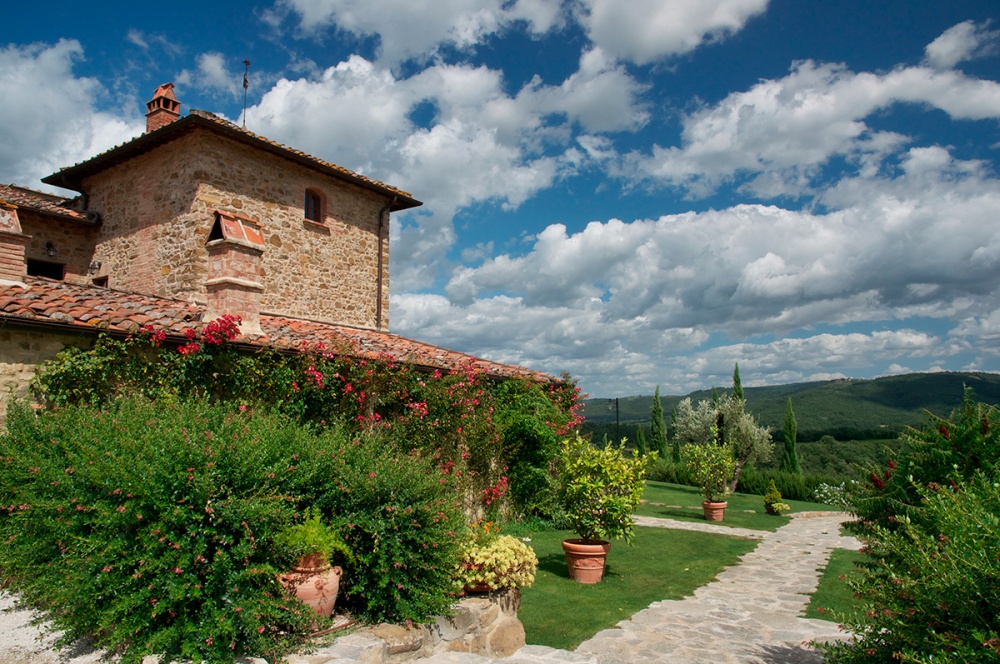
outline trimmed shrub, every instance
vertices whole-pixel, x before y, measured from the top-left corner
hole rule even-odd
[[[772,479],[764,496],[764,501],[765,513],[780,516],[781,513],[790,509],[790,506],[782,502],[782,496],[778,489]]]
[[[237,655],[274,657],[295,648],[314,617],[308,609],[286,596],[274,575],[291,564],[291,552],[277,546],[276,535],[308,507],[315,507],[356,554],[344,574],[348,602],[359,617],[373,620],[420,621],[446,610],[459,548],[455,533],[463,526],[451,479],[417,455],[398,460],[364,437],[350,438],[333,425],[318,433],[281,416],[191,401],[154,403],[134,398],[111,402],[103,409],[68,407],[35,415],[25,405],[12,405],[0,444],[0,568],[25,602],[47,610],[55,628],[65,630],[62,644],[89,634],[98,646],[123,652],[123,662],[138,662],[146,654],[214,662],[232,662]]]

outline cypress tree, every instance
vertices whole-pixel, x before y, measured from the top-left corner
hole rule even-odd
[[[732,396],[741,400],[745,400],[745,395],[741,383],[738,364],[736,362],[733,375],[733,387]]]
[[[647,450],[646,443],[642,427],[642,426],[638,424],[636,432],[636,446],[637,452],[639,456],[646,456]]]
[[[711,394],[711,402],[713,406],[717,409],[720,405],[721,401],[717,388],[713,386]]]
[[[681,442],[680,438],[677,434],[677,420],[678,416],[676,406],[672,407],[670,422],[671,432],[671,436],[673,440],[672,453],[672,461],[675,463],[681,463],[681,458],[680,450]]]
[[[789,397],[787,403],[786,411],[783,428],[784,450],[780,469],[783,471],[801,475],[801,469],[796,447],[797,437],[797,423],[793,409],[791,397]]]
[[[651,411],[650,438],[650,448],[658,452],[661,458],[665,458],[668,452],[666,434],[662,408],[659,391],[659,386],[657,386],[654,394]]]

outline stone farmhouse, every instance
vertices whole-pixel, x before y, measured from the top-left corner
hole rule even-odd
[[[550,376],[512,366],[486,361],[389,333],[389,225],[391,213],[422,205],[409,193],[260,136],[212,114],[195,110],[183,117],[171,83],[158,87],[147,107],[147,128],[141,136],[43,179],[45,183],[79,193],[69,199],[13,185],[0,185],[0,419],[10,398],[25,396],[36,366],[70,344],[88,344],[101,332],[124,336],[148,325],[182,344],[185,328],[198,328],[225,313],[242,317],[240,342],[249,348],[272,346],[294,349],[304,342],[345,345],[360,357],[385,353],[420,367],[449,370],[472,360],[496,378],[524,375],[550,382]]]

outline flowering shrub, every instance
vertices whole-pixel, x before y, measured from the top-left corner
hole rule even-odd
[[[554,511],[555,482],[549,467],[558,449],[558,435],[577,427],[581,421],[579,391],[567,377],[560,383],[544,384],[522,379],[493,381],[473,361],[453,372],[421,372],[390,357],[357,358],[349,347],[333,348],[319,344],[301,347],[295,355],[268,350],[252,354],[239,353],[230,341],[238,334],[238,318],[222,317],[199,330],[187,329],[182,345],[168,346],[165,335],[150,328],[125,340],[101,335],[90,349],[68,349],[42,367],[33,386],[37,395],[49,406],[76,404],[106,404],[120,395],[139,394],[162,401],[197,396],[237,404],[244,409],[269,408],[319,427],[339,427],[377,439],[400,455],[415,450],[448,471],[469,514],[518,512],[548,515]]]
[[[285,594],[275,576],[288,561],[288,546],[277,538],[309,506],[335,518],[329,525],[356,555],[345,566],[343,591],[355,616],[374,621],[421,621],[445,611],[453,599],[453,571],[459,560],[463,519],[452,479],[419,454],[397,456],[378,441],[329,425],[320,433],[282,416],[201,402],[122,398],[101,408],[66,407],[35,415],[27,406],[14,404],[8,412],[7,431],[0,440],[0,570],[26,603],[46,609],[56,628],[65,630],[64,643],[87,634],[98,646],[123,652],[123,663],[138,662],[145,654],[162,653],[165,658],[227,663],[242,655],[264,656],[272,661],[299,644],[314,615]]]
[[[829,660],[836,663],[873,662],[1000,662],[1000,561],[995,552],[1000,549],[1000,409],[973,402],[967,393],[962,406],[947,419],[932,418],[923,428],[903,433],[904,454],[884,468],[871,468],[867,480],[848,487],[847,502],[856,519],[847,528],[863,541],[865,556],[856,579],[849,582],[860,604],[856,611],[836,617],[856,638],[829,648]]]
[[[483,542],[472,538],[463,549],[462,561],[458,567],[458,588],[483,585],[490,590],[529,587],[533,584],[538,561],[534,551],[522,541],[511,536],[501,535]]]

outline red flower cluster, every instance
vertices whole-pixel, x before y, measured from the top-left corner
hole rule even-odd
[[[242,319],[238,316],[224,315],[206,325],[202,333],[202,339],[208,345],[220,345],[225,342],[234,340],[240,333],[239,328]]]

